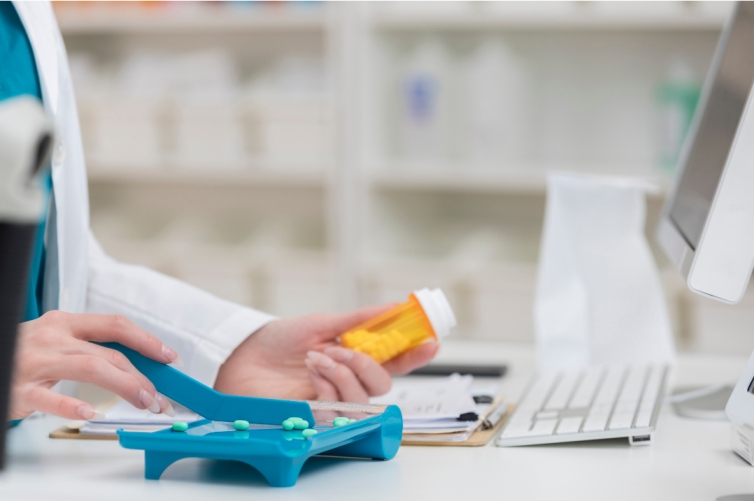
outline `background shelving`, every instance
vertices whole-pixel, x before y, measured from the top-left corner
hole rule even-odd
[[[703,77],[731,4],[724,2],[535,2],[495,3],[477,2],[323,3],[315,2],[171,3],[148,7],[73,4],[55,6],[72,61],[89,161],[92,225],[106,249],[117,258],[152,266],[226,297],[283,315],[351,308],[365,303],[400,300],[413,288],[440,285],[448,292],[460,318],[459,336],[532,342],[531,314],[548,170],[566,170],[637,177],[660,187],[649,201],[649,229],[656,218],[670,181],[659,160],[663,122],[656,95],[678,60],[698,82]],[[413,53],[428,41],[442,48],[451,74],[461,75],[477,49],[491,39],[519,57],[530,77],[530,98],[522,108],[528,123],[529,147],[516,158],[468,159],[458,124],[465,96],[452,86],[447,151],[418,160],[405,154],[402,83]],[[687,293],[674,272],[663,271],[681,347],[724,352],[754,347],[744,333],[754,317],[746,305],[730,311]],[[163,95],[146,94],[155,82],[134,71],[140,65],[173,67],[177,76],[162,80]],[[205,74],[228,73],[231,82],[197,81],[184,88],[185,67]],[[220,110],[210,117],[200,92],[207,85],[221,89],[206,102]],[[224,161],[213,162],[218,153],[236,152]],[[102,136],[121,138],[121,144],[103,143]],[[128,156],[140,144],[142,157]],[[318,133],[313,145],[304,141]]]

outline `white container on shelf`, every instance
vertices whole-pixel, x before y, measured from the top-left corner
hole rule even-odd
[[[403,158],[414,161],[430,161],[442,159],[448,155],[451,131],[451,64],[447,48],[441,39],[433,37],[421,41],[411,49],[400,65],[397,84],[398,88],[398,154]]]
[[[238,102],[230,97],[222,98],[211,98],[185,97],[173,101],[172,163],[182,168],[214,170],[212,169],[238,169],[247,166],[241,115]]]
[[[531,113],[528,98],[529,79],[528,72],[522,60],[500,38],[487,38],[459,63],[458,101],[459,105],[458,136],[460,140],[459,149],[463,158],[478,166],[500,168],[502,164],[521,163],[527,156],[530,130],[528,117]]]
[[[275,170],[313,171],[321,169],[323,163],[333,159],[335,146],[334,123],[334,110],[328,100],[320,96],[269,94],[255,94],[248,98],[244,110],[244,133],[248,152],[262,160],[263,167]]]
[[[164,103],[158,99],[150,98],[132,98],[115,95],[85,101],[86,116],[85,139],[88,149],[88,157],[100,168],[155,168],[162,162],[166,134],[164,118],[165,110]]]

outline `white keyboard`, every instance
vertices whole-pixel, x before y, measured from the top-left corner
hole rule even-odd
[[[496,442],[500,446],[517,446],[627,437],[632,445],[650,444],[663,396],[667,366],[619,366],[606,368],[598,367],[581,370],[539,375],[530,384]]]

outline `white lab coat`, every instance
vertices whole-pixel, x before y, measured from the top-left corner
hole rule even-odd
[[[123,315],[153,334],[177,351],[185,362],[183,371],[208,385],[213,385],[220,367],[236,347],[251,334],[273,318],[269,315],[223,300],[179,281],[144,268],[118,263],[104,253],[90,231],[86,168],[74,94],[64,45],[51,5],[47,2],[14,2],[32,45],[41,84],[45,109],[53,117],[56,137],[52,160],[54,202],[51,206],[46,239],[47,254],[54,264],[47,269],[43,302],[49,308],[76,313],[107,313]]]

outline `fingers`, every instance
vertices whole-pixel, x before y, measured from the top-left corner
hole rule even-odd
[[[314,351],[309,351],[305,362],[310,371],[314,372],[331,384],[337,391],[343,401],[351,402],[364,403],[368,403],[368,395],[361,383],[351,369],[342,364],[337,363],[330,357],[322,353]]]
[[[159,411],[171,417],[176,415],[171,403],[162,395],[158,393],[151,381],[134,367],[127,357],[118,351],[88,342],[86,343],[80,343],[85,346],[87,354],[98,356],[122,371],[134,377],[138,381],[142,388],[154,397],[159,406]]]
[[[367,307],[347,313],[328,315],[330,324],[329,329],[325,329],[324,333],[326,338],[322,340],[330,340],[335,338],[344,332],[392,308],[395,304],[380,305]]]
[[[165,345],[157,338],[139,327],[124,317],[117,315],[79,314],[63,314],[56,312],[57,316],[64,315],[67,324],[76,338],[87,341],[104,342],[116,342],[128,347],[152,359],[166,364],[175,363],[182,364],[181,359],[173,349]]]
[[[350,369],[357,377],[364,387],[369,396],[378,396],[386,393],[391,389],[392,381],[390,374],[377,362],[371,357],[365,354],[341,347],[335,346],[324,349],[324,353],[337,362],[341,363]]]
[[[432,342],[422,344],[386,362],[383,366],[390,374],[399,375],[406,374],[417,368],[425,365],[431,361],[437,353],[439,349],[439,343]]]
[[[142,409],[147,409],[154,413],[159,413],[161,409],[153,394],[144,389],[136,377],[115,367],[104,359],[96,356],[84,355],[73,355],[65,357],[65,364],[50,369],[50,379],[59,379],[93,383],[120,396],[136,407]]]
[[[333,385],[322,377],[316,370],[309,369],[309,376],[316,394],[316,399],[324,401],[335,402],[340,400],[337,391]]]
[[[133,376],[138,381],[142,388],[146,390],[152,394],[156,394],[156,389],[151,381],[134,367],[127,357],[118,351],[88,342],[86,343],[80,343],[82,346],[82,354],[97,356],[101,358],[115,367]]]
[[[71,397],[60,395],[49,389],[40,387],[35,387],[28,396],[28,402],[38,411],[56,415],[67,419],[82,420],[102,419],[105,415],[95,410],[90,404]]]

